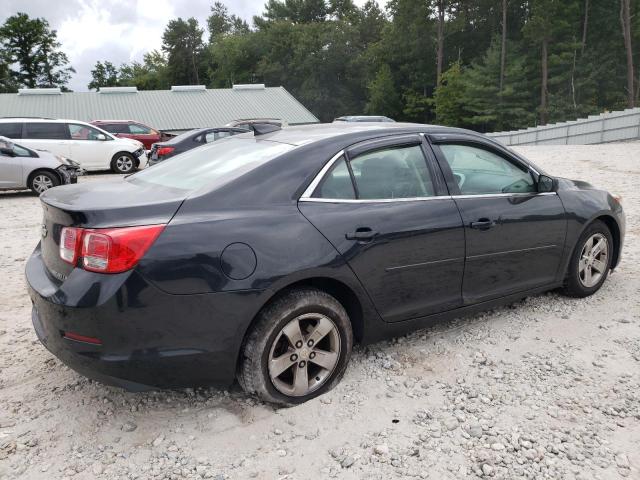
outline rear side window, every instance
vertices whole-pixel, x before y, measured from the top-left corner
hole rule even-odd
[[[344,157],[341,157],[332,167],[323,179],[313,194],[313,198],[340,199],[355,199],[355,194],[350,174]]]
[[[102,124],[97,126],[108,132],[114,134],[125,133],[129,133],[128,126],[125,124]]]
[[[22,138],[22,123],[0,123],[0,136],[2,136],[14,139],[18,139]]]
[[[361,155],[350,161],[358,193],[358,199],[390,199],[426,197],[434,195],[433,183],[423,154],[419,146],[378,150]]]
[[[281,155],[293,149],[293,145],[281,143],[238,138],[231,141],[217,142],[188,151],[170,158],[151,168],[145,169],[129,177],[127,181],[137,182],[137,181],[190,191],[195,190],[207,185],[212,189],[219,187],[231,181]]]
[[[25,134],[25,139],[69,139],[69,132],[66,124],[61,123],[32,122],[34,123],[26,123]]]

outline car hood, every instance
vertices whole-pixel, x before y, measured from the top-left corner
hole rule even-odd
[[[561,177],[555,177],[559,183],[560,187],[564,189],[575,190],[597,190],[597,188],[585,181],[579,180],[569,179]]]
[[[139,141],[134,139],[123,137],[115,137],[117,141],[122,143],[123,144],[128,144],[136,147],[137,148],[143,148],[143,144]]]

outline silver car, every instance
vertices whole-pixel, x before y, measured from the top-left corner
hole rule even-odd
[[[40,150],[36,151],[14,143],[10,139],[0,136],[0,190],[30,189],[38,195],[52,187],[65,184],[77,183],[77,176],[84,172],[78,163],[66,158],[55,155],[47,151]]]

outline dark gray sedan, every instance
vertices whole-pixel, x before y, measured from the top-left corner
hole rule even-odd
[[[218,127],[214,128],[204,128],[191,130],[170,139],[166,141],[153,144],[150,152],[148,165],[151,166],[176,155],[206,144],[240,133],[245,133],[249,130],[246,128],[224,127]]]

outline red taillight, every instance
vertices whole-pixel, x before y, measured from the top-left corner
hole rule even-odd
[[[75,264],[78,258],[82,257],[82,266],[85,270],[103,273],[118,273],[126,271],[134,267],[161,233],[166,225],[151,225],[147,226],[98,229],[64,228],[61,240],[60,254],[64,261]],[[72,261],[66,259],[63,255],[63,246],[68,240],[69,246],[72,240],[76,243]],[[64,236],[67,229],[75,230],[75,238],[67,233],[68,238]],[[65,247],[64,254],[69,256]]]
[[[173,152],[176,149],[173,147],[160,147],[156,152],[158,156],[164,156],[169,154]]]
[[[68,263],[73,264],[77,262],[79,252],[80,242],[82,235],[82,229],[71,227],[64,227],[61,232],[61,236],[59,250],[61,259]]]

